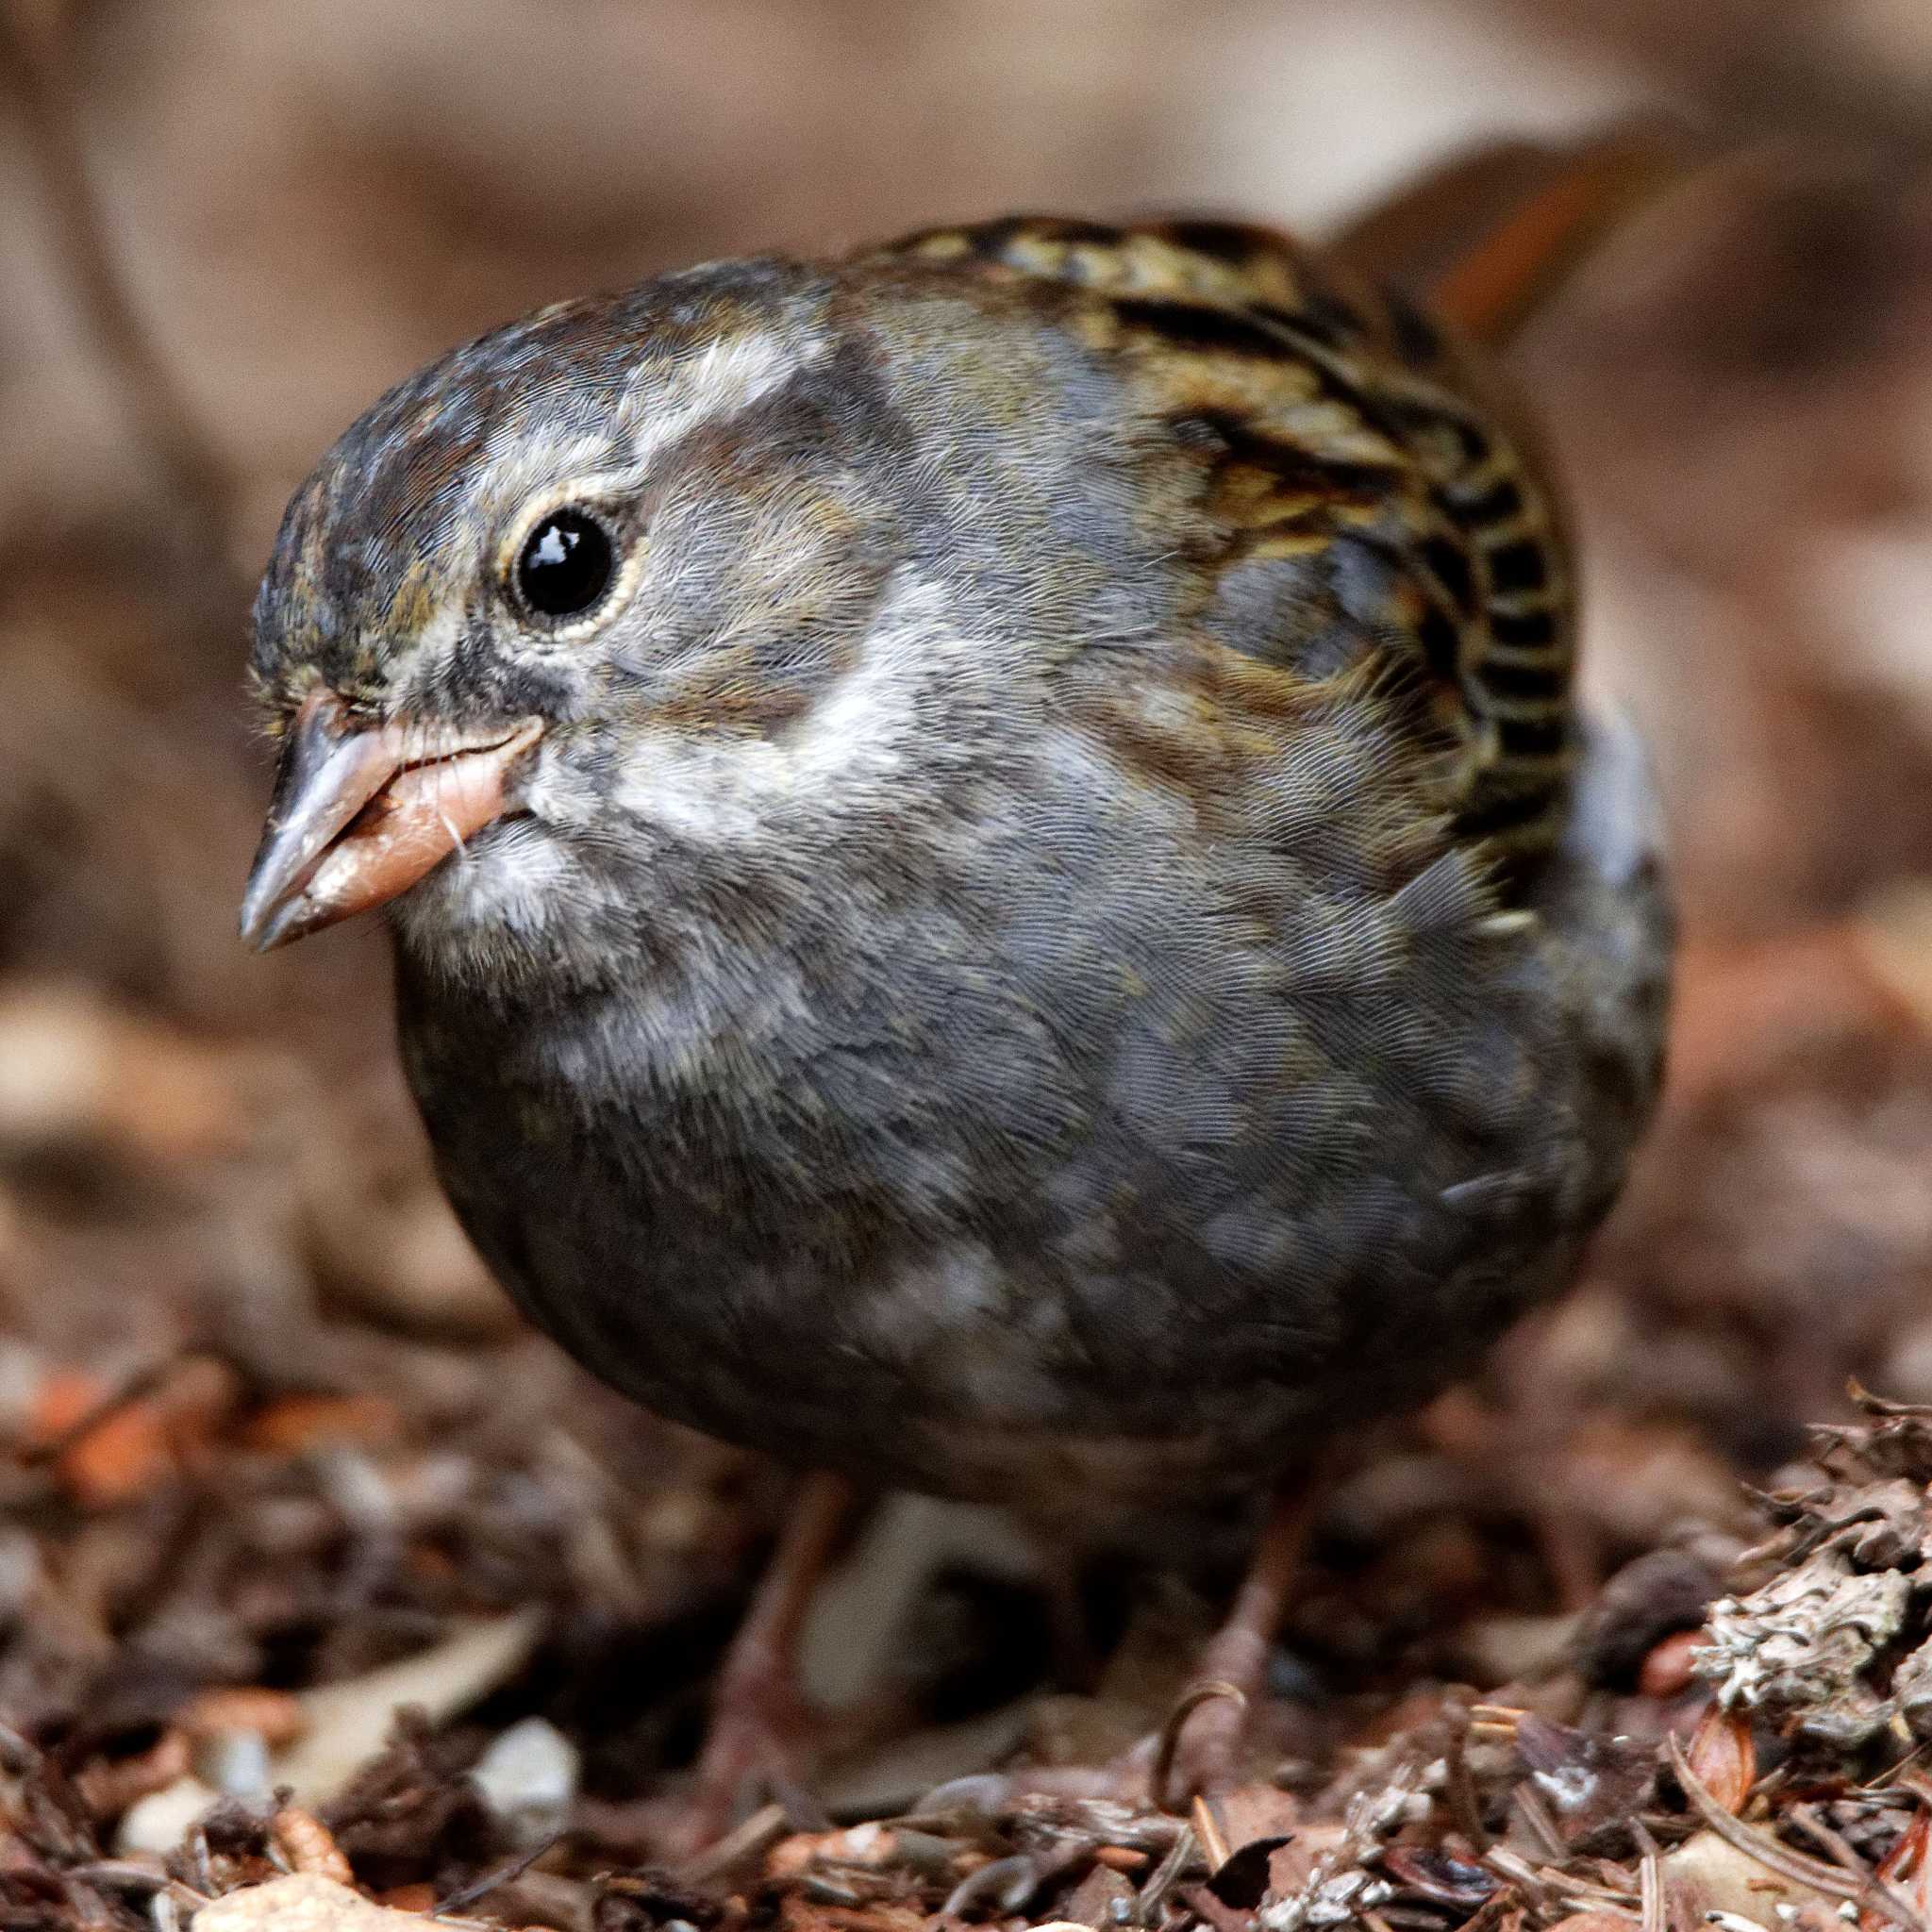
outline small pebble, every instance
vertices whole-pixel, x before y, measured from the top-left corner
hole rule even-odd
[[[577,1790],[581,1757],[575,1745],[545,1720],[533,1716],[508,1728],[491,1744],[469,1774],[489,1807],[525,1846],[542,1840],[562,1827]]]
[[[219,1791],[191,1774],[139,1800],[125,1813],[116,1835],[117,1854],[147,1853],[163,1857],[178,1849],[191,1826],[219,1799]]]

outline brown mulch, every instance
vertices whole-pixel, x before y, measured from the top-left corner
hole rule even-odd
[[[1932,1410],[1860,1398],[1860,1420],[1814,1430],[1813,1459],[1757,1505],[1777,1528],[1718,1573],[1722,1533],[1705,1524],[1621,1566],[1578,1615],[1507,1613],[1509,1545],[1536,1533],[1444,1449],[1412,1448],[1409,1488],[1439,1482],[1421,1537],[1352,1518],[1402,1458],[1377,1457],[1341,1492],[1290,1647],[1301,1675],[1260,1724],[1256,1782],[1179,1818],[1148,1804],[1145,1750],[1083,1767],[1043,1762],[1044,1725],[1012,1768],[959,1776],[841,1829],[787,1792],[681,1874],[653,1857],[654,1807],[626,1794],[650,1782],[664,1732],[640,1742],[693,1672],[671,1637],[683,1567],[639,1531],[640,1510],[529,1429],[492,1429],[481,1399],[425,1430],[376,1398],[267,1393],[208,1356],[185,1357],[46,1436],[18,1500],[51,1558],[10,1656],[18,1724],[0,1732],[0,1924],[130,1927],[292,1873],[319,1875],[397,1907],[562,1927],[765,1922],[887,1932],[941,1917],[1237,1929],[1546,1927],[1582,1917],[1644,1924],[1926,1924],[1932,1778],[1919,1767],[1932,1736]],[[279,1687],[415,1657],[503,1605],[536,1602],[543,1628],[472,1686],[472,1706],[441,1727],[411,1708],[389,1718],[389,1741],[314,1806],[291,1800],[305,1737],[341,1720],[341,1700]],[[577,1737],[579,1763],[536,1822],[478,1758],[534,1714]],[[208,1782],[166,1845],[135,1821],[198,1774]],[[624,1706],[617,1737],[583,1695],[586,1678]],[[1513,1657],[1522,1674],[1482,1690],[1477,1683]],[[1429,1624],[1487,1603],[1453,1635]],[[1453,1438],[1479,1424],[1466,1412],[1433,1433]],[[1441,1674],[1459,1647],[1464,1680]]]

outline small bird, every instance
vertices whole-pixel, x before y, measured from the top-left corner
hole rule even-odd
[[[594,1373],[654,1410],[829,1476],[811,1490],[725,1674],[702,1776],[714,1829],[745,1773],[772,1766],[787,1650],[836,1521],[838,1477],[999,1502],[1059,1534],[1093,1539],[1227,1496],[1279,1495],[1338,1426],[1417,1402],[1469,1369],[1515,1315],[1558,1290],[1613,1199],[1659,1084],[1672,929],[1649,777],[1631,734],[1578,705],[1570,549],[1552,484],[1512,401],[1469,335],[1334,255],[1232,222],[1017,218],[928,231],[837,260],[727,260],[552,307],[454,351],[388,393],[344,434],[290,504],[256,604],[253,681],[282,752],[242,930],[265,949],[383,904],[394,933],[401,1049],[444,1188],[474,1243],[519,1306]],[[1206,1673],[1255,1690],[1291,1569],[1295,1510],[1285,1503]],[[1208,1724],[1188,1784],[1225,1779],[1234,1733]],[[1508,308],[1515,269],[1462,309]]]

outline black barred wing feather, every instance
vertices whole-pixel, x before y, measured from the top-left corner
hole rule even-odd
[[[1304,597],[1299,636],[1210,622],[1216,593],[1261,572],[1314,574],[1336,618],[1376,643],[1384,668],[1415,695],[1444,755],[1446,802],[1466,836],[1486,840],[1520,873],[1554,841],[1574,753],[1572,592],[1566,541],[1552,493],[1491,379],[1461,342],[1397,293],[1375,287],[1277,233],[1232,222],[1174,221],[1117,227],[1052,218],[1011,218],[977,226],[930,230],[876,252],[1001,279],[1038,278],[1084,291],[1072,319],[1094,349],[1117,358],[1141,408],[1199,447],[1217,554],[1204,561],[1203,612],[1215,635],[1234,647],[1291,661],[1310,642]]]

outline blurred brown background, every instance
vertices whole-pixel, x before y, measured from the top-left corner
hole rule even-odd
[[[247,595],[286,495],[349,417],[434,351],[541,301],[734,250],[823,250],[940,219],[1022,208],[1103,214],[1184,204],[1319,229],[1424,162],[1485,135],[1576,129],[1637,106],[1673,107],[1713,134],[1725,156],[1646,213],[1539,325],[1519,360],[1571,478],[1589,561],[1591,675],[1624,695],[1655,738],[1671,804],[1690,936],[1674,1102],[1637,1187],[1579,1297],[1517,1348],[1477,1401],[1494,1438],[1537,1457],[1537,1489],[1485,1505],[1557,1537],[1513,1608],[1563,1603],[1780,1459],[1855,1373],[1895,1395],[1932,1399],[1932,8],[1918,0],[8,0],[0,60],[0,1433],[25,1450],[0,1541],[0,1707],[46,1719],[141,1668],[186,1681],[303,1683],[382,1660],[458,1611],[561,1594],[620,1624],[728,1596],[764,1517],[730,1514],[755,1472],[599,1406],[548,1349],[520,1336],[435,1199],[391,1059],[382,938],[371,924],[259,961],[232,934],[266,781],[241,692]],[[211,1467],[235,1497],[314,1505],[311,1543],[205,1522]],[[342,1528],[347,1467],[388,1511],[375,1555]],[[120,1392],[146,1421],[110,1455],[79,1423]],[[1444,1629],[1495,1602],[1474,1574],[1437,1602]],[[424,1487],[428,1445],[462,1467]]]

